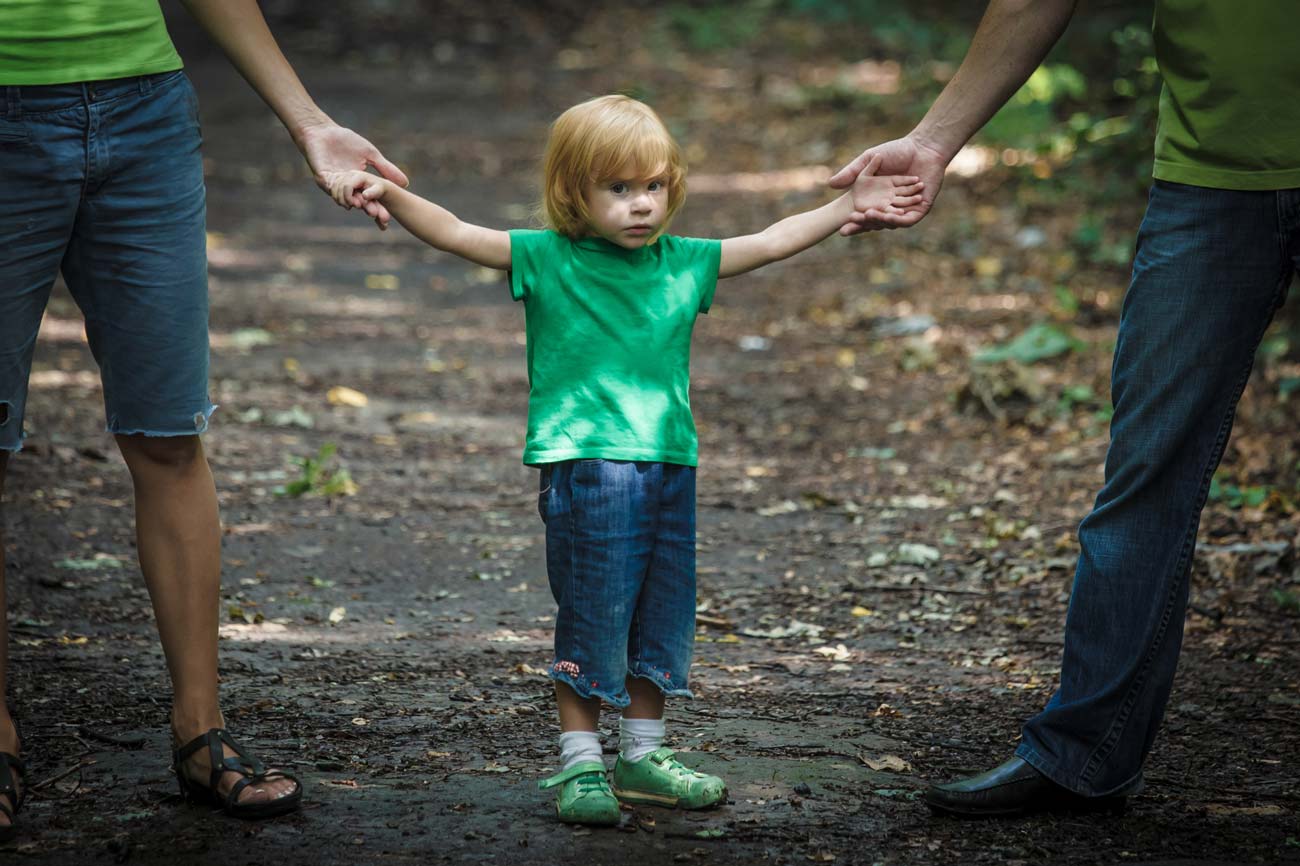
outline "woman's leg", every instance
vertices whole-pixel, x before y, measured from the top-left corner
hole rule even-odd
[[[199,436],[162,437],[118,436],[117,441],[131,474],[135,492],[138,557],[152,603],[174,693],[171,723],[174,740],[181,745],[213,728],[224,727],[218,699],[217,649],[220,594],[220,527],[215,487]],[[239,795],[239,803],[256,803],[291,794],[296,786],[291,780],[279,779],[248,787]],[[190,759],[189,776],[199,783],[208,784],[208,753],[201,750]],[[224,793],[238,781],[236,773],[224,773],[217,788]]]
[[[7,603],[5,593],[5,543],[4,490],[9,452],[0,449],[0,751],[15,755],[19,754],[20,744],[16,729],[8,711],[6,699],[7,694],[7,647],[8,643],[7,620]],[[9,826],[11,822],[4,812],[0,810],[0,827]],[[11,802],[7,804],[11,811],[17,804]],[[15,780],[21,792],[21,778]]]

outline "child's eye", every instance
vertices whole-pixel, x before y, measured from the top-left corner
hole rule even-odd
[[[609,190],[615,194],[622,194],[627,192],[628,188],[627,184],[620,182],[612,184],[611,185]]]
[[[648,186],[649,191],[654,192],[661,191],[664,187],[664,183],[656,180],[657,181],[651,181]]]

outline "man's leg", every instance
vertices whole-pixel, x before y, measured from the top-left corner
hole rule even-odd
[[[1132,283],[1124,302],[1112,377],[1113,416],[1104,485],[1079,532],[1081,551],[1067,619],[1060,688],[1042,713],[1027,722],[1018,755],[1060,785],[1080,794],[1098,797],[1135,785],[1163,715],[1180,654],[1191,564],[1201,510],[1231,430],[1237,403],[1249,377],[1257,347],[1291,280],[1294,267],[1281,252],[1276,193],[1223,191],[1157,183],[1140,235]]]
[[[1060,687],[1043,712],[1026,722],[1017,756],[1063,790],[1088,797],[1127,793],[1136,784],[1168,699],[1180,650],[1191,560],[1201,511],[1232,425],[1236,404],[1247,381],[1257,346],[1291,279],[1293,266],[1282,254],[1276,193],[1223,191],[1156,182],[1139,235],[1132,281],[1124,302],[1112,374],[1113,419],[1103,488],[1079,531],[1081,550],[1067,620]],[[1043,778],[1017,762],[995,777],[934,787],[926,797],[933,807],[957,810],[998,788],[1005,799],[1018,790],[1031,791]]]

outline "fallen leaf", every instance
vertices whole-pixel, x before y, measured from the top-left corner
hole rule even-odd
[[[394,291],[400,287],[400,281],[398,276],[391,274],[370,274],[365,277],[365,287],[371,290]]]
[[[909,772],[912,768],[908,762],[895,755],[887,755],[879,759],[871,759],[859,754],[859,760],[869,768],[876,771],[899,772]]]
[[[327,401],[333,405],[342,405],[357,408],[368,406],[368,396],[356,390],[343,386],[336,386],[327,391]]]
[[[328,621],[332,624],[336,624],[342,621],[346,615],[346,608],[341,606],[332,609],[328,616]]]

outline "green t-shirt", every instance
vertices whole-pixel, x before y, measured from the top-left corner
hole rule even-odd
[[[0,0],[0,85],[47,85],[100,80],[158,73],[180,69],[183,64],[170,39],[158,0]]]
[[[1157,0],[1153,27],[1156,56],[1164,82],[1160,100],[1154,171],[1156,179],[1207,187],[1240,190],[1268,190],[1300,187],[1300,41],[1295,34],[1300,8],[1287,0]]]
[[[587,458],[697,464],[697,438],[689,401],[690,339],[697,314],[709,310],[718,278],[722,242],[665,235],[641,250],[628,250],[598,237],[574,241],[553,231],[511,230],[511,293],[525,305],[529,386],[528,432],[523,460],[528,465]]]

